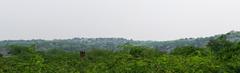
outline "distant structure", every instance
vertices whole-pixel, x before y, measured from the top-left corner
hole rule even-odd
[[[85,56],[85,51],[83,50],[81,51],[80,52],[80,59],[83,59],[86,55]]]

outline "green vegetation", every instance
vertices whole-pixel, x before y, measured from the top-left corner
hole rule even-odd
[[[130,40],[122,38],[82,38],[64,39],[46,40],[37,39],[33,40],[10,40],[0,41],[0,53],[4,51],[3,47],[4,48],[8,47],[6,46],[14,45],[31,46],[29,45],[35,44],[38,51],[40,50],[43,51],[51,49],[61,49],[67,51],[75,51],[84,50],[95,49],[97,48],[111,50],[115,51],[121,49],[117,46],[125,45],[123,44],[129,43],[134,45],[150,47],[151,48],[155,48],[162,51],[170,51],[177,47],[189,46],[200,47],[204,47],[210,40],[218,38],[221,35],[217,35],[215,36],[200,38],[188,38],[170,41],[140,41]],[[233,31],[226,34],[225,33],[227,40],[236,42],[239,41],[240,41],[240,32]]]
[[[0,56],[0,73],[240,73],[240,42],[236,42],[230,41],[226,39],[226,35],[223,35],[218,38],[210,40],[205,47],[197,47],[188,45],[183,47],[178,47],[170,52],[165,52],[157,50],[159,49],[150,48],[142,46],[138,46],[129,44],[129,43],[118,47],[118,50],[100,49],[91,49],[86,51],[85,57],[80,57],[79,51],[66,51],[62,49],[52,49],[45,51],[37,51],[37,46],[35,45],[25,46],[21,45],[21,46],[14,45],[8,46],[10,56]]]

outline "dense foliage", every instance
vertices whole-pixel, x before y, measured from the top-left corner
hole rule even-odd
[[[9,53],[12,56],[0,56],[0,73],[240,73],[240,42],[231,42],[226,39],[226,36],[222,36],[217,39],[212,40],[204,47],[196,47],[192,46],[178,47],[173,50],[174,51],[168,52],[163,52],[156,49],[146,47],[142,46],[136,46],[129,44],[127,44],[117,47],[121,50],[116,51],[105,49],[96,49],[86,50],[86,57],[80,57],[79,52],[73,52],[57,49],[53,49],[46,51],[37,51],[36,45],[26,46],[20,46],[14,45],[7,47],[10,48]]]

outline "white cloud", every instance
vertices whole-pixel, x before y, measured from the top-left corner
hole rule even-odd
[[[180,38],[187,37],[195,37],[208,36],[216,34],[223,33],[227,32],[231,30],[239,30],[240,26],[240,13],[239,6],[240,1],[236,0],[0,0],[0,39],[20,39],[43,38],[47,39],[60,38],[67,38],[79,36],[88,37],[121,37],[137,39],[144,40],[167,40]]]

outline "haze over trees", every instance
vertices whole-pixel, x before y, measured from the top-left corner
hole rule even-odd
[[[218,38],[221,35],[216,35],[214,36],[209,37],[193,38],[186,38],[177,40],[169,41],[138,41],[121,38],[82,38],[64,39],[46,40],[37,39],[33,40],[10,40],[0,41],[0,46],[1,48],[5,48],[10,45],[30,45],[35,44],[37,48],[37,50],[59,49],[65,50],[68,51],[89,50],[87,49],[100,49],[117,50],[118,48],[118,46],[128,43],[135,45],[142,46],[150,47],[151,48],[155,48],[162,51],[169,51],[177,47],[186,46],[190,46],[201,47],[205,46],[208,42],[209,40]],[[240,32],[232,31],[224,35],[226,35],[227,36],[227,40],[232,41],[240,41]]]

